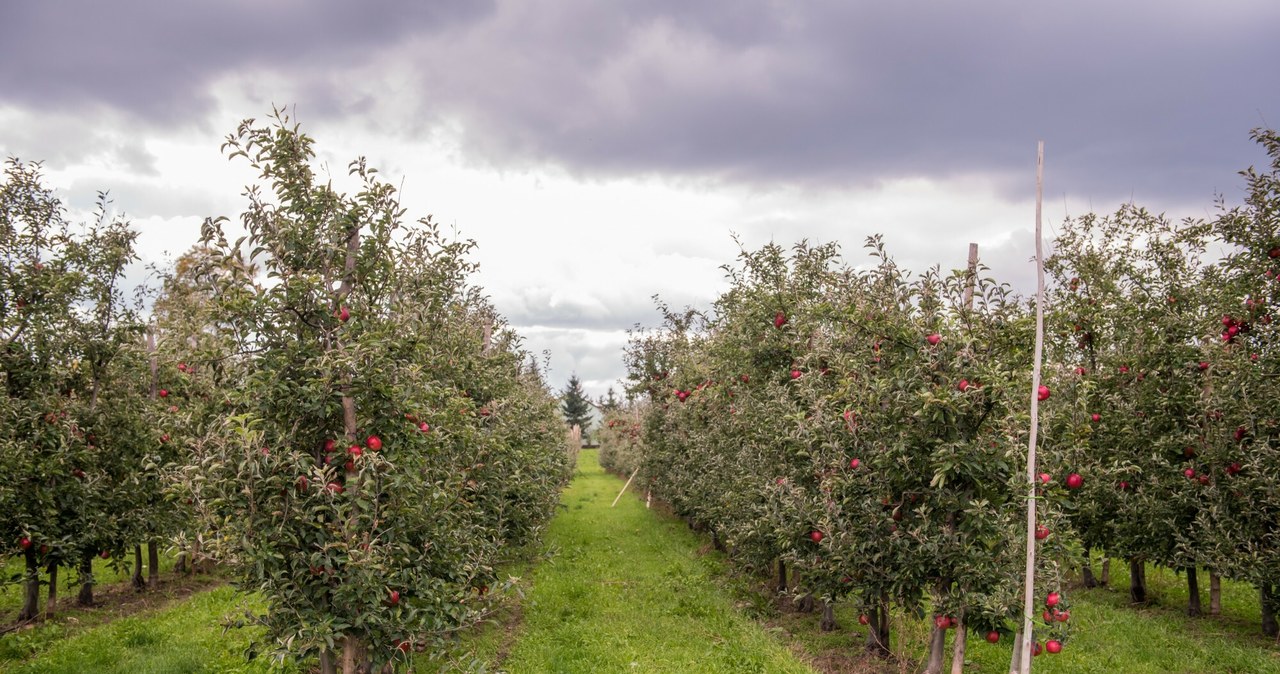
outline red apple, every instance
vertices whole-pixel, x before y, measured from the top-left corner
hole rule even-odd
[[[1083,478],[1077,473],[1072,473],[1067,477],[1066,482],[1067,487],[1071,489],[1079,489],[1083,483]]]
[[[1199,483],[1203,486],[1206,486],[1210,484],[1210,477],[1206,474],[1201,474],[1198,479]]]
[[[1061,642],[1054,640],[1048,640],[1045,645],[1045,649],[1048,653],[1052,654],[1056,654],[1062,651],[1062,646]]]
[[[1120,374],[1125,374],[1129,372],[1129,367],[1126,365],[1122,365],[1118,367]]]
[[[351,445],[348,450],[349,454],[353,457],[360,457],[362,454],[362,448],[356,445]]]
[[[862,625],[869,625],[869,617],[865,614],[861,614],[858,619],[859,623]]]
[[[1120,490],[1124,491],[1129,489],[1130,485],[1127,481],[1120,481],[1118,486]]]
[[[824,535],[821,531],[815,530],[809,534],[809,538],[815,543],[819,543],[824,539]]]
[[[261,455],[265,457],[270,455],[270,451],[268,447],[262,447],[260,450]]]
[[[19,545],[21,549],[25,550],[29,549],[32,545],[32,541],[26,537],[22,537],[19,541]]]
[[[400,598],[400,593],[396,590],[390,590],[389,595],[388,601],[391,606],[395,606],[399,604]]]
[[[411,648],[410,642],[402,640],[397,640],[395,643],[397,649],[402,653],[408,653]]]
[[[164,398],[168,396],[169,392],[165,389],[160,389],[158,392],[159,397]]]
[[[1092,422],[1096,423],[1100,422],[1101,418],[1101,415],[1097,413],[1093,413],[1090,418]]]
[[[323,449],[325,453],[331,453],[335,451],[336,447],[336,441],[333,439],[328,439],[324,441]]]
[[[788,320],[786,316],[782,311],[778,311],[774,318],[774,324],[775,328],[782,328],[786,324]]]
[[[1238,462],[1233,462],[1227,467],[1226,472],[1230,475],[1235,475],[1242,471],[1242,465]]]
[[[927,342],[931,345],[936,345],[941,341],[941,337],[938,333],[929,334],[926,338]]]
[[[1070,617],[1070,611],[1061,611],[1060,612],[1056,612],[1055,616],[1058,622],[1067,622]]]
[[[1037,397],[1039,401],[1043,401],[1048,399],[1051,394],[1049,387],[1044,385],[1040,385],[1037,390]]]
[[[1268,250],[1268,257],[1273,259],[1280,258],[1280,246],[1274,246]]]
[[[1242,441],[1245,437],[1247,432],[1245,426],[1239,426],[1234,433],[1234,439],[1237,441]]]
[[[1199,369],[1202,371],[1208,370],[1210,365],[1209,363],[1205,361],[1201,361],[1198,365]]]
[[[350,317],[350,312],[346,306],[341,306],[337,314],[337,318],[342,322],[347,322]]]
[[[104,560],[110,558],[111,554],[108,550],[102,550],[99,554],[100,558],[104,559]]]
[[[1078,367],[1076,368],[1075,369],[1075,374],[1082,376],[1086,374],[1086,369],[1083,367]]]
[[[336,482],[331,482],[326,485],[327,490],[332,493],[341,494],[344,490],[343,486]]]
[[[994,644],[998,642],[1000,638],[1000,632],[992,630],[988,632],[986,636],[987,642]]]
[[[427,422],[422,422],[419,426],[420,431],[425,433],[430,431],[430,426]]]
[[[1032,643],[1032,653],[1033,657],[1040,655],[1042,652],[1042,645],[1037,641]]]
[[[1060,594],[1057,592],[1050,592],[1046,597],[1045,604],[1047,607],[1052,608],[1058,605],[1060,601]]]
[[[1046,538],[1050,535],[1050,530],[1046,526],[1042,525],[1037,525],[1035,529],[1034,535],[1037,540],[1042,540]]]
[[[793,380],[800,378],[802,375],[802,371],[795,369],[790,370],[790,378]]]
[[[1038,477],[1042,484],[1049,484],[1052,479],[1050,474],[1043,472],[1039,473]]]
[[[957,385],[958,390],[962,392],[966,392],[970,385],[968,380],[961,380]]]
[[[1191,479],[1195,478],[1195,472],[1193,468],[1188,468],[1183,471],[1184,476]]]
[[[377,435],[371,435],[366,440],[366,446],[373,451],[379,451],[382,447],[382,441]]]

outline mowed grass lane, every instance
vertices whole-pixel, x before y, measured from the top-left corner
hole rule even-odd
[[[542,672],[595,674],[609,672],[733,672],[813,672],[761,626],[735,608],[733,599],[713,579],[723,573],[714,555],[699,555],[700,540],[680,522],[645,509],[643,501],[628,494],[609,508],[624,483],[599,467],[596,451],[582,451],[575,480],[562,497],[563,509],[550,525],[546,540],[556,553],[537,567],[532,576],[532,588],[523,603],[523,623],[508,657],[498,666],[514,674]]]

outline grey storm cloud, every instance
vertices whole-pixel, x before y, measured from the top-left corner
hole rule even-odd
[[[1238,186],[1233,174],[1256,158],[1247,130],[1280,115],[1280,94],[1269,71],[1280,58],[1272,27],[1280,23],[1280,4],[1261,0],[1206,5],[1202,2],[942,3],[724,1],[720,2],[318,2],[133,2],[7,3],[0,23],[0,103],[56,113],[82,106],[102,106],[147,122],[174,125],[201,119],[213,104],[212,85],[222,76],[276,71],[295,83],[298,102],[315,115],[341,116],[403,107],[400,133],[415,133],[446,120],[461,120],[467,150],[496,164],[551,161],[583,176],[652,174],[706,176],[739,182],[863,185],[900,177],[984,174],[1003,181],[1009,195],[1022,189],[1036,138],[1047,140],[1058,190],[1092,198],[1200,202]],[[414,85],[390,103],[359,83],[353,69],[377,61]]]

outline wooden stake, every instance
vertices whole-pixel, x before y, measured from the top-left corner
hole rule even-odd
[[[966,309],[973,309],[973,297],[975,289],[978,257],[978,243],[970,243],[968,255],[966,281],[966,287],[963,298]]]
[[[615,506],[627,489],[638,472],[640,468],[636,468],[625,484],[623,488],[619,493],[611,505],[611,508]]]
[[[1037,151],[1035,239],[1037,278],[1036,313],[1036,335],[1033,359],[1033,373],[1031,391],[1030,423],[1026,472],[1027,486],[1026,560],[1024,584],[1024,612],[1021,639],[1020,660],[1011,671],[1017,674],[1030,674],[1033,631],[1033,617],[1035,594],[1036,543],[1034,535],[1036,520],[1036,451],[1038,436],[1038,409],[1043,343],[1044,266],[1041,236],[1042,226],[1043,164],[1044,142],[1039,141]]]

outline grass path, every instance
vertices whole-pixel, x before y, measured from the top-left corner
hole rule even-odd
[[[599,468],[595,451],[582,451],[576,478],[561,500],[565,508],[551,523],[546,539],[557,553],[536,567],[531,590],[523,603],[523,625],[501,668],[514,674],[538,672],[574,673],[813,672],[760,626],[735,608],[733,600],[712,579],[722,572],[715,558],[698,554],[701,541],[680,523],[646,510],[640,499],[625,497],[609,508],[623,483]]]

